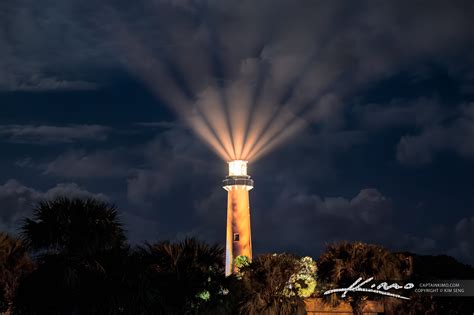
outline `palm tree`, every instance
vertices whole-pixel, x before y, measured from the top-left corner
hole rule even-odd
[[[34,210],[32,219],[26,219],[22,229],[22,235],[36,255],[37,269],[24,280],[19,288],[14,307],[14,313],[23,314],[110,314],[120,313],[120,306],[116,297],[120,296],[122,271],[116,269],[128,254],[123,228],[118,219],[116,208],[102,201],[91,199],[83,200],[60,197],[49,201],[41,201]]]
[[[50,253],[70,253],[87,255],[113,248],[119,247],[123,245],[125,241],[125,237],[122,225],[118,219],[117,210],[115,206],[99,200],[91,199],[69,199],[64,197],[60,197],[55,199],[39,202],[33,212],[33,219],[26,219],[22,229],[22,234],[33,250]]]
[[[224,293],[226,280],[224,274],[224,251],[222,247],[217,245],[210,246],[191,237],[181,242],[173,243],[167,241],[154,244],[147,244],[138,248],[135,254],[141,265],[138,269],[139,283],[141,290],[135,291],[143,293],[135,299],[147,308],[134,312],[142,314],[191,314],[202,313],[209,314],[215,312],[219,315],[223,313],[222,308],[226,298]]]
[[[300,267],[299,261],[295,256],[288,254],[266,254],[258,256],[247,266],[242,267],[239,272],[239,277],[234,282],[234,287],[232,291],[238,294],[236,306],[241,314],[279,314],[283,315],[298,314],[306,314],[304,301],[299,296],[288,297],[283,294],[285,287],[290,279],[290,277],[298,271]]]
[[[328,245],[325,252],[318,258],[318,276],[320,282],[328,286],[324,289],[349,287],[352,283],[360,277],[366,279],[373,277],[378,281],[383,280],[392,281],[403,280],[405,276],[401,260],[384,248],[380,246],[358,242],[342,242]],[[364,301],[369,297],[365,295],[359,293],[345,297],[353,308],[355,314],[361,314],[364,305]],[[332,294],[329,298],[336,303],[339,301],[336,295]],[[378,295],[370,295],[374,299],[381,299],[382,297]]]
[[[32,270],[32,263],[27,253],[27,250],[22,241],[14,238],[4,233],[0,233],[0,312],[4,312],[6,314],[10,314],[14,297],[21,278]]]

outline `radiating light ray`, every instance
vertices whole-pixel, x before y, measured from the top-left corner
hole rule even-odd
[[[288,124],[292,116],[291,111],[296,112],[300,111],[300,107],[304,107],[300,102],[300,104],[292,102],[295,98],[295,90],[308,74],[309,72],[310,65],[314,63],[314,58],[317,51],[313,51],[308,59],[300,65],[300,69],[292,78],[288,78],[287,84],[284,84],[285,88],[278,98],[276,103],[274,104],[275,110],[272,115],[266,122],[260,133],[257,137],[258,140],[254,142],[250,145],[250,149],[246,151],[247,155],[247,159],[251,159],[255,152],[262,150],[264,147],[274,136],[278,132],[283,128],[288,127]]]
[[[231,121],[231,125],[232,135],[234,139],[234,143],[236,151],[234,152],[236,153],[235,158],[238,159],[242,158],[242,154],[244,143],[245,130],[250,116],[250,87],[246,84],[239,82],[231,87],[229,93],[229,104],[230,108],[229,110]]]
[[[263,99],[271,101],[267,106],[271,106],[272,110],[266,113],[265,119],[258,120],[258,129],[253,135],[254,141],[249,142],[245,152],[246,158],[251,159],[253,152],[261,148],[262,138],[268,138],[267,132],[273,133],[275,122],[281,116],[281,112],[286,109],[293,95],[294,84],[300,80],[299,76],[296,77],[287,79],[287,83],[283,85],[288,87],[282,90],[284,91],[274,90],[276,88],[265,85]]]
[[[217,155],[226,160],[244,159],[253,161],[260,158],[290,138],[308,124],[300,117],[305,114],[309,106],[304,98],[294,97],[294,92],[308,72],[308,69],[291,70],[287,79],[279,71],[277,81],[273,80],[271,71],[267,71],[264,61],[255,58],[256,66],[249,72],[241,73],[235,77],[235,67],[230,71],[232,78],[224,80],[226,64],[222,64],[219,54],[214,47],[203,45],[199,46],[199,61],[183,59],[186,54],[173,54],[174,45],[168,52],[168,47],[156,55],[149,52],[141,42],[125,30],[119,34],[123,40],[131,71],[143,79],[155,94],[175,111],[184,121]],[[238,58],[240,54],[234,54],[224,60],[228,63],[233,61],[227,59]],[[302,65],[311,65],[311,62],[296,63],[299,69]],[[216,41],[215,37],[210,41]],[[202,76],[202,80],[196,79]]]
[[[254,116],[251,121],[252,125],[249,127],[249,131],[247,137],[244,149],[243,148],[242,158],[249,159],[250,157],[250,152],[264,132],[266,127],[267,128],[275,114],[278,110],[278,97],[275,93],[274,87],[272,86],[272,82],[266,81],[263,85],[261,95],[262,93],[261,100],[256,102],[256,107],[253,114]]]
[[[318,97],[313,100],[305,103],[299,103],[299,105],[291,107],[292,112],[290,115],[286,115],[287,118],[282,125],[289,126],[285,128],[275,128],[276,132],[272,134],[272,136],[267,138],[265,142],[261,145],[259,149],[252,153],[253,160],[260,158],[262,156],[290,138],[305,127],[313,120],[319,109]]]
[[[250,144],[251,140],[249,139],[249,135],[256,121],[255,116],[256,108],[260,102],[263,87],[265,83],[266,75],[266,68],[264,64],[260,64],[258,68],[258,77],[253,89],[252,97],[249,103],[249,107],[248,118],[246,124],[243,140],[244,141],[240,158],[247,159],[246,155],[248,152],[247,148]]]
[[[281,130],[280,133],[273,138],[264,146],[252,156],[252,161],[254,162],[288,140],[307,126],[307,122],[303,120],[299,120],[287,128]]]
[[[252,160],[259,158],[284,141],[303,127],[303,123],[292,124],[293,116],[286,110],[290,105],[276,107],[263,101],[253,111],[253,124],[250,116],[250,97],[248,93],[249,88],[240,90],[236,88],[230,92],[232,99],[229,112],[232,126],[228,126],[225,109],[216,87],[206,89],[195,104],[197,114],[191,115],[189,109],[193,107],[192,102],[177,87],[168,76],[161,74],[165,71],[154,58],[144,58],[145,53],[140,50],[139,59],[148,61],[139,71],[143,78],[152,86],[152,90],[167,103],[171,104],[175,111],[180,115],[202,140],[210,146],[213,151],[225,160],[231,160],[241,158]],[[249,124],[248,135],[244,142],[245,126]],[[134,47],[140,47],[136,42]],[[239,91],[246,92],[242,95]],[[271,98],[267,96],[266,101]]]
[[[200,115],[196,115],[195,117],[190,117],[186,120],[191,127],[204,142],[208,144],[210,148],[216,152],[222,159],[230,161],[231,157],[224,147],[215,134],[207,125],[204,120]]]
[[[253,154],[257,150],[259,150],[262,146],[273,133],[275,128],[283,128],[281,121],[283,120],[283,116],[282,111],[285,106],[281,105],[279,106],[273,106],[273,110],[268,113],[268,117],[264,120],[263,119],[259,120],[260,125],[258,129],[258,133],[254,133],[254,141],[250,142],[247,148],[246,155],[246,159],[251,159]]]
[[[127,56],[131,62],[130,70],[135,73],[145,81],[150,87],[153,93],[176,111],[191,127],[197,134],[202,139],[221,157],[226,160],[231,159],[231,154],[227,151],[226,146],[219,138],[219,134],[216,129],[213,129],[206,117],[209,116],[198,110],[194,115],[190,114],[193,100],[189,100],[189,95],[185,95],[180,91],[175,82],[172,82],[169,76],[165,75],[165,71],[161,63],[155,59],[149,51],[134,37],[128,32],[126,28],[121,27],[122,42],[126,43]],[[130,47],[134,48],[131,51]]]
[[[291,127],[291,124],[287,123],[291,121],[292,114],[288,111],[280,110],[278,115],[274,119],[261,136],[252,148],[252,149],[248,154],[251,159],[253,159],[253,157],[256,153],[264,148],[273,138],[276,135],[282,130]]]
[[[235,159],[235,155],[233,149],[232,140],[229,127],[227,123],[226,115],[225,111],[218,94],[217,88],[213,87],[209,87],[201,93],[197,102],[196,106],[207,118],[212,128],[216,133],[219,140],[223,145],[226,152],[227,152],[231,159]]]
[[[254,114],[255,115],[254,124],[250,129],[244,149],[242,153],[242,158],[246,159],[250,159],[250,152],[253,147],[259,140],[264,131],[265,126],[268,125],[269,121],[273,115],[276,109],[269,104],[264,104],[259,106],[258,106]]]
[[[305,116],[312,107],[313,102],[305,104],[301,103],[293,104],[286,104],[281,109],[279,114],[273,122],[272,120],[272,125],[268,128],[266,133],[262,136],[249,154],[249,155],[253,160],[256,155],[262,155],[258,152],[268,151],[267,147],[271,144],[275,147],[275,143],[279,143],[283,142],[278,138],[288,139],[287,132],[295,133],[295,130],[299,130],[307,124],[305,119],[300,118]]]
[[[204,19],[204,23],[207,27],[208,42],[209,54],[211,69],[216,80],[217,91],[220,98],[220,102],[221,110],[224,114],[225,124],[225,129],[217,129],[227,134],[223,137],[226,139],[227,150],[233,153],[231,155],[234,160],[236,157],[236,150],[234,142],[234,138],[231,125],[231,117],[230,117],[226,86],[223,81],[225,77],[226,69],[227,65],[222,62],[222,58],[220,52],[222,47],[220,41],[217,31],[217,28],[213,26],[214,20],[206,14]]]
[[[231,115],[229,109],[229,105],[224,91],[221,91],[222,95],[222,102],[221,104],[223,108],[225,115],[226,121],[227,131],[230,137],[230,147],[232,150],[232,159],[237,159],[235,142],[235,138],[236,136],[232,127],[232,120]]]

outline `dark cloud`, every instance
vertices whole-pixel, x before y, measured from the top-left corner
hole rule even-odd
[[[46,191],[40,191],[22,184],[16,180],[12,179],[0,186],[0,230],[2,231],[16,233],[21,222],[25,217],[30,215],[33,207],[39,200],[53,198],[59,196],[63,196],[83,198],[92,197],[107,200],[107,197],[103,194],[95,194],[90,192],[74,183],[60,183]]]
[[[390,76],[422,59],[438,63],[446,69],[462,51],[473,48],[473,34],[470,25],[473,8],[471,3],[460,1],[455,4],[436,1],[426,6],[403,1],[380,5],[369,2],[361,2],[353,5],[331,4],[309,1],[290,2],[284,1],[255,3],[246,1],[237,3],[223,2],[196,2],[179,5],[169,2],[157,2],[155,10],[164,14],[159,22],[145,15],[138,24],[130,20],[132,12],[121,21],[123,31],[117,37],[129,68],[146,82],[154,92],[180,114],[211,147],[224,157],[229,154],[216,150],[216,140],[223,142],[229,152],[230,142],[238,148],[239,139],[232,139],[239,132],[239,117],[253,111],[254,126],[250,123],[250,131],[270,123],[276,133],[268,132],[277,138],[264,152],[255,155],[256,159],[295,135],[308,122],[332,128],[345,128],[345,114],[350,104],[347,100],[357,92],[374,82]],[[197,110],[217,133],[216,139],[204,128]],[[406,111],[390,114],[400,120]],[[164,27],[172,18],[174,26],[172,30]],[[229,130],[224,127],[227,110]],[[159,38],[158,44],[151,44],[151,38]],[[276,111],[277,117],[271,120]]]
[[[27,213],[30,213],[32,205],[41,198],[41,193],[31,188],[25,186],[14,180],[10,180],[0,186],[0,197],[2,206],[0,221],[0,226],[3,231],[11,231],[18,227],[15,224]]]
[[[455,243],[453,247],[449,253],[465,261],[472,263],[474,262],[474,217],[468,217],[464,218],[457,223],[454,230],[455,236]]]
[[[163,121],[158,121],[154,122],[139,122],[134,124],[141,127],[154,128],[170,128],[174,127],[178,124],[177,122]]]
[[[91,88],[106,84],[103,77],[91,75],[91,67],[127,68],[144,80],[159,96],[188,120],[194,121],[188,107],[200,107],[214,102],[213,95],[219,94],[230,109],[246,106],[254,101],[270,108],[284,106],[289,118],[304,111],[304,120],[340,128],[345,126],[345,111],[349,105],[348,98],[371,83],[389,76],[421,59],[438,64],[454,73],[461,70],[451,65],[465,56],[465,51],[473,48],[471,20],[474,10],[471,1],[442,1],[416,2],[402,1],[380,4],[367,1],[350,4],[339,2],[328,3],[311,1],[218,1],[161,1],[128,3],[107,1],[100,3],[73,1],[63,5],[49,0],[40,5],[30,0],[19,2],[7,2],[1,6],[3,30],[0,39],[3,48],[0,67],[8,78],[0,79],[0,85],[7,89],[64,89]],[[280,142],[287,140],[301,128],[297,125]],[[200,129],[196,131],[207,140]],[[464,62],[466,69],[472,63]],[[239,101],[231,95],[239,95]]]
[[[125,177],[129,171],[130,165],[127,164],[127,153],[122,149],[116,149],[118,150],[103,151],[99,151],[87,153],[83,151],[69,151],[59,156],[54,160],[39,167],[43,169],[43,175],[50,175],[63,178],[81,179],[85,179],[115,177]]]
[[[22,91],[25,92],[55,91],[59,91],[64,90],[71,91],[94,90],[98,88],[98,85],[95,83],[78,80],[79,81],[70,81],[62,79],[51,77],[44,77],[32,76],[34,77],[25,78],[20,82],[9,82],[9,84],[3,87],[5,91],[16,92]]]
[[[6,141],[14,143],[48,144],[67,143],[73,143],[81,140],[96,141],[102,141],[106,140],[111,128],[99,125],[69,125],[63,126],[41,125],[0,125],[0,136]]]
[[[359,105],[355,106],[354,111],[358,121],[362,128],[374,131],[391,128],[411,128],[415,127],[420,128],[442,122],[450,113],[447,109],[442,106],[437,99],[431,99],[421,98],[405,100],[397,99],[392,101],[388,104],[373,104]]]
[[[474,104],[470,103],[459,106],[455,117],[447,121],[437,123],[435,122],[424,128],[417,134],[403,136],[397,146],[397,158],[402,164],[414,165],[425,164],[431,162],[435,155],[443,151],[452,151],[464,157],[473,159],[474,155],[474,148],[471,141],[474,137]]]
[[[408,251],[421,254],[435,254],[448,253],[448,249],[441,247],[439,243],[446,243],[441,240],[436,240],[428,236],[420,236],[414,235],[410,233],[402,234],[404,233],[397,233],[389,243],[392,249],[400,251]],[[458,254],[454,256],[462,259]]]
[[[172,223],[183,219],[183,215],[187,216],[186,221],[191,224],[194,214],[194,197],[204,195],[220,184],[214,180],[225,173],[226,165],[213,157],[209,151],[184,128],[178,126],[162,132],[145,145],[134,149],[141,151],[142,159],[141,166],[134,168],[127,180],[127,199],[133,205],[138,206],[137,214],[143,215],[153,220],[160,220],[160,216],[166,217],[170,222],[166,230],[171,230],[175,227]],[[181,214],[175,212],[185,211]]]
[[[464,262],[472,264],[474,260],[472,244],[473,240],[474,218],[463,218],[453,226],[446,225],[441,227],[436,227],[427,221],[425,226],[413,231],[407,231],[393,220],[399,211],[391,199],[374,188],[366,188],[359,191],[353,198],[339,197],[321,197],[315,194],[310,194],[295,190],[284,190],[274,202],[263,208],[253,209],[253,222],[255,242],[259,250],[278,252],[285,251],[297,251],[301,254],[309,254],[317,257],[327,243],[344,240],[351,241],[357,240],[370,243],[380,244],[394,251],[407,251],[423,254],[449,254]],[[412,218],[404,217],[405,222]]]
[[[298,248],[300,252],[307,252],[314,255],[324,248],[325,243],[340,240],[360,240],[368,242],[387,243],[387,228],[380,229],[380,225],[387,227],[390,223],[392,208],[390,200],[374,188],[363,189],[352,199],[341,197],[321,197],[315,194],[309,194],[298,191],[283,190],[275,202],[262,209],[260,213],[254,216],[254,223],[257,228],[256,238],[265,243],[268,248],[277,251],[286,250],[290,248]],[[276,235],[273,231],[279,231]]]
[[[474,107],[473,103],[449,104],[443,104],[439,99],[422,97],[408,100],[394,100],[388,104],[373,104],[359,105],[354,108],[354,113],[360,127],[374,133],[394,129],[402,130],[406,133],[400,137],[396,147],[396,157],[401,164],[409,166],[428,164],[433,161],[438,154],[445,152],[452,152],[465,158],[472,159],[474,155],[471,140],[474,135]]]
[[[97,79],[85,74],[83,70],[89,69],[88,63],[93,63],[99,60],[102,65],[110,64],[110,55],[104,56],[106,44],[93,34],[97,33],[83,24],[84,18],[80,11],[79,2],[61,3],[54,1],[45,1],[40,4],[34,1],[26,0],[22,1],[3,1],[0,5],[0,60],[0,91],[29,91],[86,90],[98,88]]]

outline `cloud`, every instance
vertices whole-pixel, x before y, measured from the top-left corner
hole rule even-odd
[[[459,106],[457,115],[449,120],[441,123],[430,125],[422,129],[418,134],[412,135],[406,135],[401,138],[397,146],[397,158],[400,163],[408,165],[417,165],[430,163],[437,154],[443,151],[452,151],[466,158],[474,158],[474,147],[471,142],[474,137],[474,103],[470,103]]]
[[[30,213],[32,205],[41,198],[42,194],[34,189],[25,186],[14,180],[10,180],[0,186],[0,198],[1,202],[0,205],[1,209],[0,214],[0,229],[3,231],[15,231],[19,222],[25,214]]]
[[[426,164],[432,162],[433,156],[436,153],[446,149],[450,136],[448,135],[449,131],[441,127],[436,127],[423,131],[421,134],[412,136],[410,135],[403,136],[397,146],[397,158],[400,163],[407,165],[415,165]]]
[[[0,42],[0,90],[71,89],[88,89],[110,83],[107,76],[96,75],[104,69],[127,69],[149,84],[151,90],[180,114],[211,147],[219,146],[196,112],[208,103],[217,102],[231,110],[248,114],[250,107],[260,106],[256,127],[265,125],[274,110],[283,108],[268,135],[277,138],[262,155],[294,136],[309,122],[333,128],[344,128],[350,99],[373,82],[388,77],[422,59],[451,69],[453,61],[459,61],[469,67],[471,63],[458,56],[469,55],[474,34],[471,27],[472,5],[467,1],[431,1],[430,5],[401,1],[381,5],[364,0],[356,4],[282,0],[272,1],[162,1],[129,3],[104,0],[100,5],[76,0],[63,4],[48,1],[40,4],[32,0],[6,2],[2,7]],[[238,115],[230,115],[232,129],[238,124]],[[219,122],[214,111],[208,109],[206,115]],[[227,154],[221,150],[215,150],[223,157]],[[233,134],[243,132],[234,129]]]
[[[127,164],[127,156],[130,154],[122,149],[117,149],[115,150],[104,150],[92,152],[78,151],[79,150],[69,151],[59,156],[54,160],[46,164],[41,166],[44,175],[50,175],[63,178],[81,179],[102,178],[125,177],[128,173],[131,166]]]
[[[128,200],[134,204],[138,204],[146,207],[155,202],[159,204],[161,199],[166,199],[174,193],[180,194],[177,190],[182,191],[182,194],[193,194],[202,189],[204,184],[209,181],[210,175],[215,174],[216,170],[220,163],[213,159],[209,152],[185,129],[179,126],[164,131],[159,134],[151,141],[144,146],[140,148],[143,160],[142,166],[134,169],[128,179],[127,188],[127,194]],[[175,206],[179,209],[179,201]],[[225,164],[221,165],[225,168]]]
[[[397,235],[397,237],[392,240],[390,245],[394,249],[398,251],[409,251],[418,254],[439,254],[443,252],[446,253],[446,249],[442,247],[441,243],[439,239],[437,240],[428,236],[420,236],[409,233],[405,234],[401,233]]]
[[[322,197],[317,194],[309,193],[290,187],[278,189],[282,192],[275,201],[268,199],[261,203],[252,203],[252,222],[254,247],[257,251],[274,252],[290,251],[303,255],[310,255],[317,257],[328,243],[345,240],[350,241],[360,241],[382,245],[394,251],[407,251],[419,254],[429,254],[433,255],[446,254],[451,255],[465,263],[474,264],[473,245],[474,217],[461,219],[455,226],[432,226],[427,222],[425,226],[413,231],[407,230],[395,222],[395,217],[400,211],[392,200],[374,188],[361,189],[353,198],[341,197]],[[222,200],[216,200],[215,208]],[[206,207],[210,206],[205,202]]]
[[[25,157],[20,159],[19,159],[15,162],[15,166],[21,167],[22,168],[28,168],[32,167],[35,168],[36,166],[31,157]]]
[[[424,97],[411,100],[396,99],[387,104],[374,104],[358,105],[354,107],[354,111],[358,123],[365,129],[376,131],[383,129],[394,128],[411,128],[415,127],[420,128],[441,122],[449,113],[439,102],[437,99],[423,98]]]
[[[73,143],[81,140],[94,141],[102,141],[106,140],[111,129],[109,127],[98,125],[69,125],[63,126],[41,125],[0,125],[0,137],[4,139],[4,141],[15,143],[24,143],[39,144],[43,145],[61,143]]]
[[[60,183],[43,193],[43,198],[48,199],[65,196],[71,198],[94,198],[102,200],[106,200],[110,199],[104,194],[100,193],[92,193],[75,183]]]
[[[401,164],[409,166],[423,165],[431,163],[438,154],[445,152],[453,152],[458,155],[470,159],[474,158],[474,148],[471,143],[474,136],[474,103],[463,103],[455,105],[441,103],[438,98],[420,98],[409,100],[394,100],[388,104],[375,104],[359,105],[354,108],[354,113],[359,126],[371,133],[387,130],[397,130],[404,133],[399,140],[396,149],[396,158]]]
[[[171,128],[175,127],[178,123],[173,121],[157,121],[153,122],[138,122],[134,124],[141,127],[152,128],[165,128],[163,129]]]
[[[462,219],[455,225],[454,232],[455,237],[454,246],[450,249],[449,253],[462,260],[474,264],[474,217],[467,217]]]
[[[157,13],[152,17],[143,10],[139,25],[133,21],[133,13],[122,14],[123,8],[117,8],[119,20],[111,33],[116,38],[124,56],[124,63],[133,73],[148,83],[153,92],[180,115],[195,131],[198,135],[224,159],[246,156],[247,151],[241,141],[243,130],[248,128],[253,143],[262,138],[262,152],[249,152],[248,159],[260,157],[298,133],[309,122],[344,129],[346,115],[352,97],[372,83],[396,74],[401,68],[410,67],[421,59],[435,61],[444,67],[449,67],[453,60],[470,48],[474,34],[470,27],[470,17],[473,9],[468,2],[458,1],[454,4],[437,1],[428,9],[423,5],[398,1],[385,6],[363,1],[355,5],[301,1],[297,4],[291,1],[234,2],[222,1],[209,3],[187,2],[185,6],[166,1],[144,8]],[[173,29],[166,28],[167,23],[173,23]]]
[[[62,196],[85,198],[89,197],[107,200],[107,196],[103,194],[98,194],[92,193],[74,183],[60,183],[46,191],[41,191],[24,185],[14,179],[10,179],[0,186],[0,229],[1,231],[14,233],[18,231],[19,224],[25,217],[30,215],[35,204],[42,199],[47,199]]]
[[[85,26],[85,22],[80,10],[74,9],[74,4],[60,4],[48,1],[40,5],[36,1],[27,0],[19,2],[3,2],[0,6],[0,61],[0,91],[8,92],[17,91],[37,92],[46,91],[85,90],[96,89],[99,84],[96,75],[87,75],[88,63],[97,63],[99,58],[101,65],[110,65],[110,56],[105,57],[105,49],[101,43],[100,39],[95,37],[90,27]]]
[[[40,77],[37,75],[32,76],[34,77],[18,79],[18,81],[11,81],[1,87],[4,91],[11,92],[30,92],[53,91],[72,91],[95,90],[99,87],[96,83],[79,80],[76,81],[63,79],[52,77]]]
[[[392,209],[391,201],[374,188],[362,189],[352,200],[342,197],[329,197],[323,198],[315,194],[308,194],[287,189],[282,192],[275,202],[268,205],[264,208],[260,208],[261,213],[253,217],[258,235],[254,238],[265,244],[267,248],[276,251],[286,250],[292,248],[297,248],[300,253],[308,252],[314,255],[322,249],[325,243],[340,240],[360,240],[368,242],[385,243],[388,230],[379,227],[390,225],[390,220]],[[279,231],[277,235],[272,231]]]

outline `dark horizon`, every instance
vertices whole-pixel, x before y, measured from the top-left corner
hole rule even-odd
[[[20,221],[31,214],[32,206],[40,200],[63,194],[73,197],[93,197],[117,204],[130,240],[134,243],[194,236],[209,242],[225,244],[226,192],[221,188],[228,166],[196,132],[176,108],[183,98],[210,103],[209,90],[228,95],[234,86],[251,86],[252,97],[272,106],[273,96],[281,103],[310,104],[312,111],[299,116],[307,125],[254,162],[249,162],[249,172],[256,184],[250,195],[253,249],[257,253],[289,252],[317,258],[327,243],[343,240],[380,244],[394,251],[408,251],[420,254],[445,254],[474,266],[474,78],[474,4],[469,1],[358,3],[299,1],[250,2],[166,1],[129,3],[107,1],[100,4],[78,1],[63,3],[26,1],[4,1],[0,6],[0,143],[0,231],[15,233]],[[229,107],[242,106],[223,97]]]

